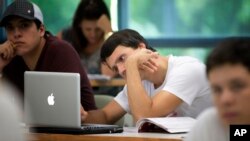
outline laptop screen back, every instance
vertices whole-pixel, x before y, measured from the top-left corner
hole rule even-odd
[[[79,128],[81,127],[80,116],[80,74],[76,73],[42,72],[26,71],[25,74],[25,86],[24,90],[25,94],[24,103],[25,119],[25,123],[30,126],[37,126],[42,127],[40,126],[51,127],[60,127]]]

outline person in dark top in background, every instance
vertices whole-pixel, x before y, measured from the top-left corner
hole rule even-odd
[[[111,77],[115,77],[117,75],[108,68],[108,67],[100,63],[100,50],[103,43],[108,36],[112,33],[112,29],[110,21],[110,15],[107,6],[103,0],[81,0],[77,8],[73,19],[72,26],[64,29],[56,35],[61,39],[62,39],[71,43],[78,53],[81,59],[82,64],[86,69],[88,74],[101,74],[106,75]],[[94,93],[99,94],[104,94],[115,95],[122,89],[118,87],[94,87]]]
[[[0,22],[0,26],[5,27],[7,34],[7,41],[0,45],[0,70],[2,77],[7,79],[17,87],[21,92],[21,94],[24,94],[24,71],[38,71],[61,72],[72,72],[79,73],[81,78],[81,102],[82,106],[88,110],[96,109],[95,100],[94,102],[93,92],[88,79],[86,73],[84,69],[81,65],[79,56],[72,46],[66,42],[62,41],[55,37],[45,30],[42,13],[38,6],[31,2],[26,0],[19,0],[14,2],[7,7]]]

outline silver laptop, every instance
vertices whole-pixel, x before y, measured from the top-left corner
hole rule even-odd
[[[25,96],[24,102],[25,120],[27,125],[34,126],[45,126],[62,127],[79,128],[81,127],[80,116],[80,75],[77,73],[68,73],[48,72],[44,72],[26,71],[24,75],[25,75],[24,86],[25,86],[24,90]]]
[[[28,126],[33,127],[35,133],[36,132],[64,133],[82,134],[97,133],[113,133],[122,132],[122,127],[114,125],[110,125],[90,124],[83,126],[81,125],[80,110],[80,74],[76,73],[48,72],[26,71],[24,75],[24,91],[25,95],[24,102],[25,122]]]

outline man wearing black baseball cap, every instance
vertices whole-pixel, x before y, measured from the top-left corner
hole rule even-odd
[[[60,40],[46,31],[44,26],[42,13],[38,6],[31,2],[27,0],[17,0],[10,4],[4,12],[4,13],[0,22],[0,26],[4,27],[6,31],[7,35],[7,41],[0,45],[0,69],[1,77],[5,78],[11,82],[19,89],[21,93],[21,97],[23,97],[24,87],[24,71],[39,71],[62,72],[75,72],[80,73],[81,79],[81,102],[84,109],[91,110],[96,108],[91,87],[85,71],[82,67],[79,56],[70,44],[61,40]]]

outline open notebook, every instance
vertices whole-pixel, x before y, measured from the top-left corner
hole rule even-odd
[[[174,133],[184,133],[189,132],[191,128],[192,128],[196,121],[196,119],[189,117],[160,117],[156,118],[143,118],[137,121],[136,125],[138,132],[157,132]]]
[[[103,133],[111,133],[122,132],[123,128],[116,125],[91,124],[85,125],[81,125],[80,110],[80,75],[77,73],[48,72],[42,72],[26,71],[24,76],[25,80],[25,96],[24,100],[25,122],[27,126],[31,127],[32,132],[62,133],[78,134]]]

